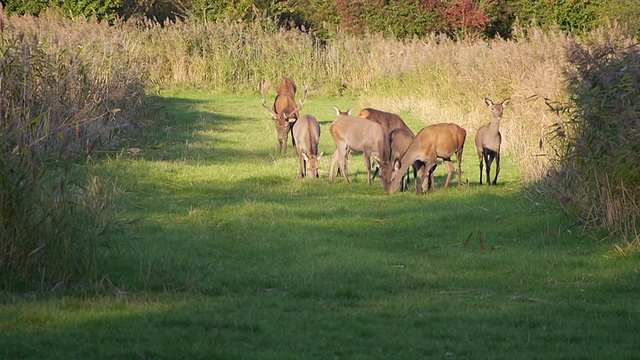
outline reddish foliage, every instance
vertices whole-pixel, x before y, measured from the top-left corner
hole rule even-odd
[[[451,30],[454,32],[461,30],[481,31],[484,30],[490,21],[487,15],[478,9],[477,5],[475,4],[473,0],[461,0],[450,5],[446,12],[446,18],[450,25]]]
[[[405,35],[418,34],[426,31],[454,33],[461,31],[479,32],[484,30],[490,21],[487,15],[478,9],[477,0],[415,0],[407,1],[373,0],[369,1],[359,0],[335,0],[335,6],[341,22],[342,27],[356,33],[364,33],[367,29],[376,31],[380,28],[394,28],[399,34],[405,29]]]

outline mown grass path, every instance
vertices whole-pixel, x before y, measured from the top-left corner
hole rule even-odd
[[[320,179],[299,181],[296,176],[297,163],[290,145],[288,156],[276,156],[274,127],[257,96],[214,95],[190,92],[166,92],[153,100],[154,111],[145,121],[147,127],[132,145],[141,149],[139,153],[124,152],[95,160],[96,170],[118,185],[115,206],[119,228],[104,251],[105,278],[95,295],[87,292],[36,296],[5,296],[0,309],[0,358],[155,358],[285,359],[548,358],[634,358],[637,354],[640,319],[638,257],[622,257],[608,244],[595,242],[580,232],[554,204],[532,195],[519,180],[517,168],[505,157],[499,187],[477,187],[477,162],[470,128],[463,163],[465,185],[418,196],[412,193],[385,194],[377,183],[367,187],[361,155],[351,157],[353,184],[327,184],[327,169],[334,148],[327,127],[334,117],[333,104],[343,109],[360,106],[354,99],[309,99],[303,111],[315,115],[322,124],[321,150],[325,152]],[[413,130],[424,125],[403,113]],[[439,168],[437,181],[442,185],[444,171]]]

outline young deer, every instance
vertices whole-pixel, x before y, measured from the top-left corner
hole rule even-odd
[[[475,142],[479,158],[480,178],[480,185],[482,185],[483,171],[483,161],[486,166],[486,176],[487,184],[491,185],[490,170],[491,165],[495,158],[496,164],[496,172],[493,181],[493,185],[497,184],[497,180],[500,170],[500,157],[501,135],[499,129],[504,109],[509,103],[511,99],[506,99],[498,104],[494,104],[492,100],[485,98],[485,102],[490,108],[492,112],[493,118],[491,122],[482,126],[478,130],[475,138]]]

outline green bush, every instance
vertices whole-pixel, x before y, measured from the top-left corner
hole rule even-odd
[[[89,28],[100,31],[98,22],[35,21],[30,15],[22,18],[2,18],[2,35],[0,39],[0,157],[0,269],[2,276],[0,287],[11,289],[22,283],[29,287],[37,283],[42,290],[74,283],[94,280],[98,274],[96,249],[100,235],[106,227],[105,217],[110,195],[105,181],[88,174],[82,165],[82,158],[121,143],[123,132],[131,127],[138,114],[136,109],[144,104],[141,81],[134,68],[112,56],[107,42],[93,53]],[[84,46],[68,46],[64,42],[77,36]],[[49,36],[57,25],[56,32],[65,33],[65,37]],[[75,33],[67,31],[70,24],[82,29]]]
[[[60,1],[46,0],[7,0],[5,6],[6,10],[10,13],[15,13],[21,15],[28,14],[35,15],[39,15],[47,9],[51,8],[59,10],[69,16],[76,17],[95,17],[102,20],[115,20],[117,12],[123,5],[122,0],[64,0]]]
[[[70,284],[90,283],[96,280],[98,275],[98,247],[100,243],[100,237],[107,226],[107,211],[111,194],[105,182],[93,176],[84,186],[65,168],[57,168],[43,162],[43,158],[27,151],[16,153],[3,149],[0,153],[0,270],[2,274],[0,289],[11,290],[21,290],[39,288],[43,290],[64,287]]]
[[[568,121],[558,125],[555,132],[559,145],[560,164],[559,183],[561,201],[588,225],[628,239],[631,243],[640,241],[637,230],[640,224],[640,172],[638,166],[640,159],[640,114],[637,107],[640,102],[640,45],[629,35],[617,29],[585,44],[573,43],[568,50],[569,65],[566,72],[571,101],[561,109],[568,115]]]

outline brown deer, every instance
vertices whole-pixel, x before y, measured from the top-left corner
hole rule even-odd
[[[447,166],[449,171],[444,187],[448,187],[454,171],[454,167],[450,159],[455,153],[458,164],[458,184],[461,185],[461,169],[462,155],[467,131],[454,123],[442,123],[424,127],[416,136],[400,159],[392,160],[391,166],[382,167],[381,177],[388,193],[392,194],[399,188],[402,178],[409,168],[417,161],[423,164],[419,169],[417,174],[422,182],[416,184],[416,194],[431,188],[435,192],[435,184],[433,177],[437,158],[442,158]]]
[[[413,132],[406,124],[399,115],[393,113],[387,112],[381,110],[370,108],[364,108],[355,116],[361,117],[377,123],[381,125],[385,134],[389,134],[393,129],[399,128],[404,130],[411,134],[411,136],[415,136]],[[379,173],[379,167],[376,167],[376,170],[374,171],[373,178],[375,178]]]
[[[298,177],[301,179],[305,178],[307,175],[312,178],[318,178],[318,162],[324,153],[318,154],[318,145],[321,131],[320,126],[316,118],[310,115],[302,115],[294,124],[292,130],[292,134],[295,141],[295,146],[299,159]]]
[[[372,180],[371,175],[371,157],[376,154],[382,159],[388,159],[388,154],[386,140],[386,135],[380,125],[376,123],[360,117],[355,117],[347,114],[351,112],[341,112],[338,108],[334,107],[338,116],[328,128],[336,145],[336,150],[332,156],[330,170],[329,183],[334,183],[334,171],[337,163],[346,183],[350,183],[347,164],[350,151],[362,152],[367,170],[367,183],[371,184]]]
[[[279,95],[288,95],[292,97],[295,97],[297,89],[297,87],[295,83],[291,78],[286,77],[281,80],[281,81],[276,88],[276,93]]]
[[[493,185],[497,185],[497,180],[500,170],[500,157],[501,135],[499,129],[504,109],[510,102],[510,99],[506,99],[498,104],[494,104],[492,100],[485,98],[485,102],[490,109],[492,113],[493,118],[491,122],[480,127],[477,132],[475,138],[475,142],[479,159],[480,177],[480,185],[482,185],[483,171],[483,160],[486,167],[486,176],[487,184],[491,185],[490,170],[491,165],[495,158],[496,166],[496,172],[493,181]]]
[[[388,133],[389,153],[389,163],[392,164],[397,160],[399,160],[406,151],[415,137],[413,133],[402,128],[395,128]],[[409,170],[407,170],[407,174],[402,177],[400,190],[404,191],[408,189]],[[423,164],[417,160],[413,165],[413,174],[415,179],[417,176],[417,172]],[[416,181],[416,187],[418,184]]]
[[[267,104],[264,94],[266,86],[264,81],[261,87],[262,104],[270,113],[276,125],[276,130],[278,138],[278,153],[282,153],[283,143],[285,155],[287,148],[286,141],[291,130],[291,126],[298,118],[299,112],[307,98],[308,92],[308,87],[305,87],[303,97],[297,105],[295,101],[295,97],[296,87],[292,80],[288,78],[283,78],[277,88],[278,93],[271,108]],[[292,143],[295,148],[295,140],[292,136]]]
[[[378,123],[382,126],[385,133],[389,133],[392,129],[400,128],[405,130],[413,135],[414,135],[413,131],[409,128],[399,115],[371,108],[364,108],[355,116],[365,118]]]

